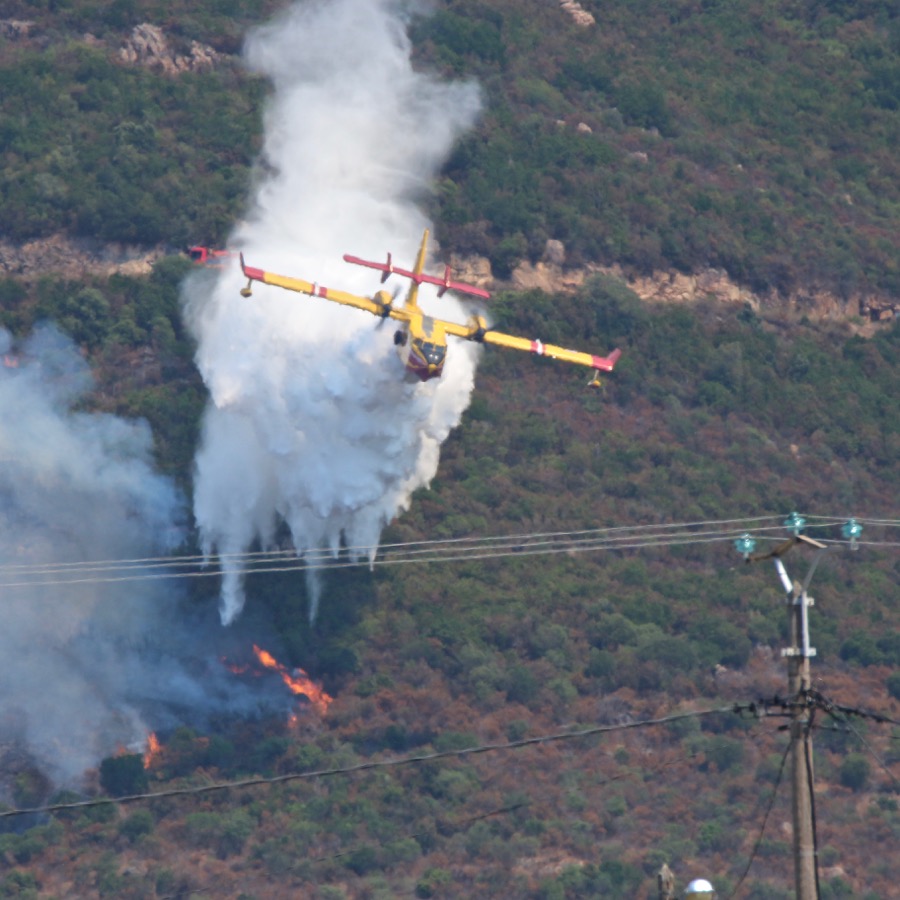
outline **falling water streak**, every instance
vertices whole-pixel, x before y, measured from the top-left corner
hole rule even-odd
[[[479,348],[462,342],[452,346],[442,379],[424,384],[407,382],[393,348],[391,328],[382,328],[368,315],[320,300],[257,285],[252,300],[239,297],[240,275],[236,265],[213,280],[207,272],[190,278],[185,287],[186,315],[198,340],[197,364],[211,393],[195,463],[195,513],[204,552],[243,553],[255,543],[270,547],[280,522],[287,524],[297,553],[348,544],[374,554],[383,526],[408,506],[414,490],[429,483],[437,469],[441,444],[469,404]],[[395,4],[370,0],[338,0],[328,5],[296,5],[249,37],[246,48],[247,65],[270,78],[274,91],[264,113],[263,165],[253,204],[232,238],[251,264],[364,295],[378,287],[374,273],[349,267],[340,259],[345,251],[377,259],[390,249],[395,259],[412,261],[426,221],[419,204],[457,137],[476,120],[480,98],[475,84],[446,83],[412,69],[405,19]],[[221,582],[220,613],[224,624],[232,623],[244,605],[242,569],[230,566]],[[467,312],[449,295],[438,300],[433,290],[423,290],[420,299],[425,309],[464,321]],[[308,584],[311,619],[318,609],[320,586],[316,580]]]

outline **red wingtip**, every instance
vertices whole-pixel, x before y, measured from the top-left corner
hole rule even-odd
[[[612,371],[622,352],[620,349],[616,348],[606,357],[602,357],[594,356],[592,363],[592,367],[599,370],[608,371]]]
[[[265,271],[255,267],[247,266],[244,261],[243,254],[240,252],[240,263],[243,274],[249,279],[264,282]]]

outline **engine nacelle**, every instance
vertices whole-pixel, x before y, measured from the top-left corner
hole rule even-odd
[[[469,329],[469,335],[471,339],[477,342],[483,342],[485,333],[488,329],[486,320],[483,316],[473,315],[468,320],[467,325]]]
[[[390,293],[384,290],[379,290],[372,299],[374,303],[380,307],[380,314],[382,318],[388,318],[391,312],[393,299]]]

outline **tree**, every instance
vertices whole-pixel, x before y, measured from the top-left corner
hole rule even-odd
[[[117,797],[141,793],[147,790],[148,780],[144,765],[143,756],[136,754],[123,754],[105,758],[100,764],[100,782],[104,790],[112,796]]]
[[[845,758],[840,767],[839,776],[842,785],[854,791],[861,791],[865,786],[868,780],[870,772],[870,765],[867,757],[858,753],[851,753]]]

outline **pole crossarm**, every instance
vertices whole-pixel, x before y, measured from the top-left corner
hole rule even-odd
[[[882,714],[839,704],[814,689],[807,689],[792,697],[783,697],[777,693],[771,697],[759,698],[754,702],[734,707],[733,711],[740,715],[746,712],[757,718],[785,716],[791,716],[798,710],[820,710],[838,720],[840,716],[864,718],[881,724],[900,725],[900,721]]]

